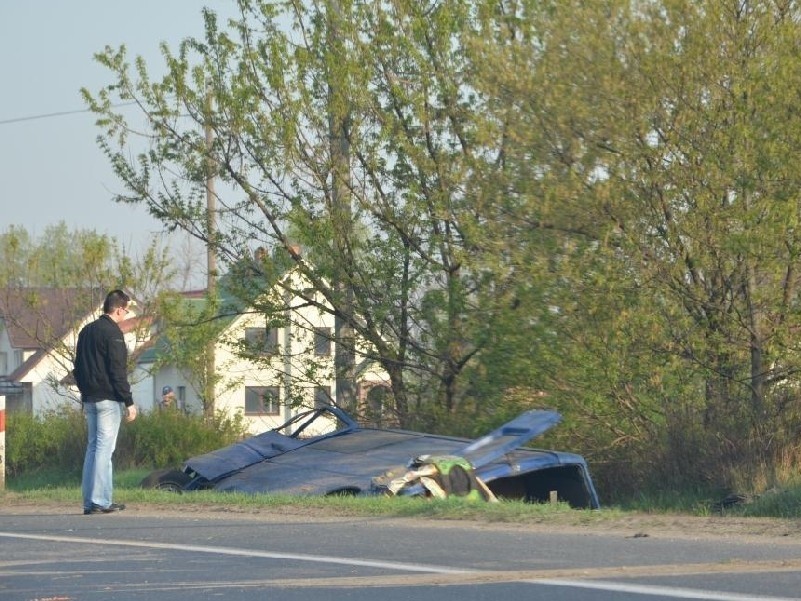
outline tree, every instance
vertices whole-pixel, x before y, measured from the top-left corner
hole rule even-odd
[[[795,379],[800,361],[792,339],[799,325],[795,232],[799,211],[795,158],[800,148],[795,105],[801,69],[797,4],[766,0],[718,5],[688,0],[673,2],[488,1],[271,3],[241,0],[241,16],[224,30],[208,10],[204,40],[187,39],[175,53],[163,47],[168,74],[154,82],[141,60],[131,74],[124,48],[108,49],[97,57],[113,73],[114,83],[86,99],[100,117],[101,143],[129,193],[121,201],[143,203],[170,227],[183,228],[213,246],[230,266],[259,247],[284,250],[315,291],[304,298],[332,314],[363,340],[391,377],[394,406],[402,424],[468,411],[471,417],[497,411],[520,396],[557,405],[600,458],[660,457],[664,475],[698,474],[719,483],[739,465],[758,465],[796,443]],[[151,148],[129,163],[130,126],[114,106],[115,100],[136,101],[150,122]],[[218,198],[220,231],[204,230],[205,167],[211,160],[224,187]],[[214,145],[208,150],[202,133],[207,90],[215,96]],[[349,333],[336,341],[347,348]]]
[[[169,249],[163,247],[155,240],[137,257],[133,257],[111,237],[91,230],[70,230],[64,222],[46,227],[40,236],[34,237],[22,227],[12,226],[0,235],[0,287],[103,288],[123,287],[134,292],[138,298],[152,298],[157,290],[170,284],[174,274],[170,269]]]
[[[156,371],[165,366],[174,367],[194,389],[202,403],[204,416],[208,419],[214,419],[215,415],[214,393],[210,396],[208,391],[233,386],[234,382],[225,379],[212,361],[215,345],[225,325],[230,321],[229,317],[219,315],[219,299],[216,295],[212,297],[207,293],[198,298],[187,297],[174,291],[163,291],[156,299],[154,311],[157,316],[157,333],[155,338],[156,358],[153,368]]]
[[[795,2],[687,3],[515,3],[506,28],[487,18],[483,65],[493,67],[479,76],[491,86],[508,90],[521,110],[508,113],[520,152],[510,152],[516,192],[540,233],[547,227],[560,234],[551,263],[559,262],[558,277],[549,278],[541,322],[551,326],[543,373],[570,413],[605,435],[594,441],[648,451],[649,457],[667,457],[661,476],[702,478],[715,483],[746,479],[797,444],[798,411],[795,391],[799,359],[794,340],[799,323],[796,226],[800,206],[795,162],[800,149],[795,95],[799,82],[798,7]],[[526,252],[544,247],[526,245]]]
[[[347,325],[336,344],[351,348],[350,330],[366,341],[391,378],[395,410],[402,424],[411,420],[410,398],[417,398],[414,414],[432,406],[439,412],[455,413],[461,399],[460,374],[479,350],[480,333],[487,328],[486,314],[507,302],[495,294],[503,285],[488,285],[487,266],[497,246],[485,243],[488,217],[480,207],[496,198],[499,188],[484,189],[482,178],[494,171],[499,135],[485,101],[471,88],[466,40],[471,31],[472,7],[455,1],[428,6],[417,2],[288,4],[294,30],[280,28],[278,5],[242,0],[240,19],[223,32],[212,12],[207,11],[205,40],[184,40],[176,54],[163,47],[169,72],[160,82],[151,81],[145,64],[137,62],[137,79],[130,72],[124,48],[107,50],[97,57],[115,75],[116,82],[86,100],[101,117],[103,147],[130,193],[118,200],[145,203],[154,216],[203,238],[230,265],[260,246],[285,249],[323,300],[309,299]],[[211,118],[215,139],[210,157],[228,191],[218,197],[221,231],[205,232],[200,199],[203,167],[209,157],[199,127],[206,122],[202,103],[209,88],[219,109]],[[152,148],[130,164],[126,150],[132,130],[114,107],[113,99],[139,102],[152,127]]]
[[[22,227],[11,227],[0,236],[0,307],[4,327],[12,328],[30,343],[49,351],[65,374],[71,372],[74,352],[65,337],[69,329],[97,310],[109,290],[119,287],[129,291],[138,302],[136,313],[141,318],[139,335],[141,339],[148,337],[156,297],[172,278],[172,272],[165,251],[153,243],[139,259],[130,258],[110,237],[88,230],[70,231],[63,222],[46,228],[39,237],[33,237]],[[59,377],[53,376],[49,384],[54,390],[63,390]]]

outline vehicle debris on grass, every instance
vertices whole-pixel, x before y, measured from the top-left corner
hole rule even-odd
[[[562,418],[557,412],[548,410],[528,411],[486,435],[474,440],[388,428],[373,428],[360,425],[347,413],[334,406],[325,406],[298,415],[281,426],[226,447],[189,459],[181,469],[157,470],[142,480],[142,487],[180,491],[207,490],[298,495],[392,495],[442,498],[460,496],[488,501],[499,499],[520,500],[533,503],[562,501],[575,508],[597,509],[600,505],[586,462],[582,456],[568,452],[527,448],[522,446],[557,424]],[[308,436],[304,433],[321,431],[319,421],[336,425],[331,431]]]

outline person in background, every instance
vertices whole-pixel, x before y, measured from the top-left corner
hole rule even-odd
[[[117,512],[126,508],[124,504],[113,503],[112,469],[112,459],[123,415],[128,423],[138,417],[127,375],[127,363],[128,353],[123,333],[119,326],[129,313],[130,297],[121,290],[112,290],[106,297],[103,307],[103,315],[80,330],[77,342],[74,375],[81,396],[82,404],[88,428],[88,438],[82,476],[83,515]]]
[[[164,386],[162,389],[162,399],[160,405],[162,409],[177,409],[177,401],[176,396],[171,386]]]

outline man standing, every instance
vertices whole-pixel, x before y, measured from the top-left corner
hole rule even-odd
[[[102,315],[80,331],[77,343],[74,374],[81,396],[88,429],[88,438],[82,476],[82,488],[84,515],[122,511],[126,506],[112,502],[112,458],[123,415],[128,423],[133,421],[137,414],[127,376],[127,359],[128,353],[123,334],[118,324],[124,320],[129,312],[130,297],[120,289],[109,292],[104,302]]]

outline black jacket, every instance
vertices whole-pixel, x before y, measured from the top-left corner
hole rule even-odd
[[[74,376],[84,402],[93,402],[101,400],[115,400],[123,403],[127,406],[133,405],[133,399],[127,376],[127,360],[128,352],[121,329],[108,315],[104,314],[81,330],[77,341]]]

